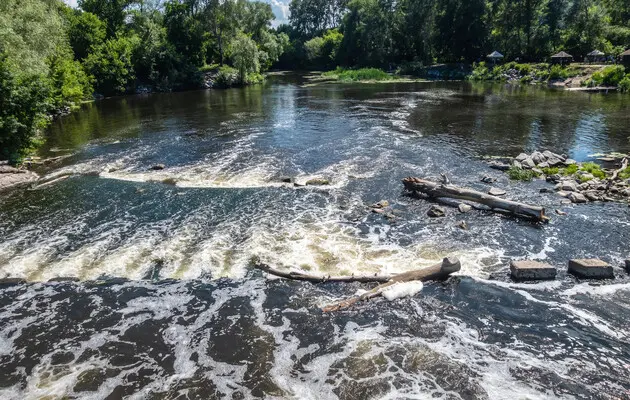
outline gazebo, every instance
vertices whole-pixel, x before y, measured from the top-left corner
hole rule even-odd
[[[551,62],[554,63],[560,64],[562,65],[567,64],[573,61],[573,56],[563,51],[560,52],[551,56]]]
[[[605,61],[605,53],[602,52],[598,50],[593,50],[593,51],[587,54],[586,58],[588,62],[600,62]]]
[[[625,65],[630,67],[630,48],[622,53],[621,54],[619,58],[620,58],[621,63]]]
[[[494,51],[486,57],[492,61],[493,65],[500,61],[500,60],[504,58],[504,56],[500,53],[498,51]]]

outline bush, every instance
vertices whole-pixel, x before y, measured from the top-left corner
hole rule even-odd
[[[573,164],[568,166],[567,167],[560,170],[560,174],[567,176],[572,175],[573,175],[577,172],[579,168],[577,164]]]
[[[620,91],[623,92],[630,92],[630,74],[628,74],[619,82],[618,86]]]
[[[591,81],[592,81],[591,86],[601,85],[610,86],[618,86],[625,77],[625,68],[622,66],[616,65],[614,66],[606,66],[603,70],[593,73]]]
[[[91,97],[92,93],[91,79],[85,72],[80,63],[72,58],[72,52],[68,49],[60,49],[49,61],[49,75],[52,88],[51,94],[52,98],[53,106],[57,108],[68,105],[71,106],[79,104],[82,101]]]
[[[239,82],[239,75],[238,71],[234,68],[228,66],[220,67],[214,81],[215,86],[223,88],[231,87],[237,85]]]

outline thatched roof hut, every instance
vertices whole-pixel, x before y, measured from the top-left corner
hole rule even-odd
[[[624,64],[630,66],[630,49],[629,49],[620,54],[620,61]]]
[[[597,50],[592,51],[586,55],[586,59],[588,62],[592,62],[605,61],[605,55],[606,54],[601,51]]]
[[[567,64],[573,61],[573,56],[563,51],[560,52],[551,56],[551,59],[552,63]]]

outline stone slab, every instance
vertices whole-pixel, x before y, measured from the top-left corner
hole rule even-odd
[[[548,264],[540,262],[528,260],[512,260],[510,264],[511,275],[514,280],[551,280],[555,279],[556,273],[556,268]]]
[[[602,260],[594,259],[574,259],[569,261],[568,268],[568,272],[580,278],[595,279],[613,279],[614,277],[612,266]]]

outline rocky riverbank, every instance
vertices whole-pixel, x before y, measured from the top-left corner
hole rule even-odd
[[[5,162],[0,162],[0,192],[11,187],[22,184],[36,181],[39,177],[36,173],[22,168],[17,168],[10,166]]]
[[[530,154],[522,153],[513,158],[489,160],[489,164],[493,168],[505,171],[513,180],[529,181],[533,179],[543,179],[555,185],[553,189],[544,188],[540,191],[555,191],[559,195],[565,198],[567,203],[585,203],[599,201],[624,202],[630,202],[630,168],[628,164],[629,157],[622,155],[612,155],[593,158],[593,161],[579,163],[563,155],[547,151],[542,152],[536,151]]]

